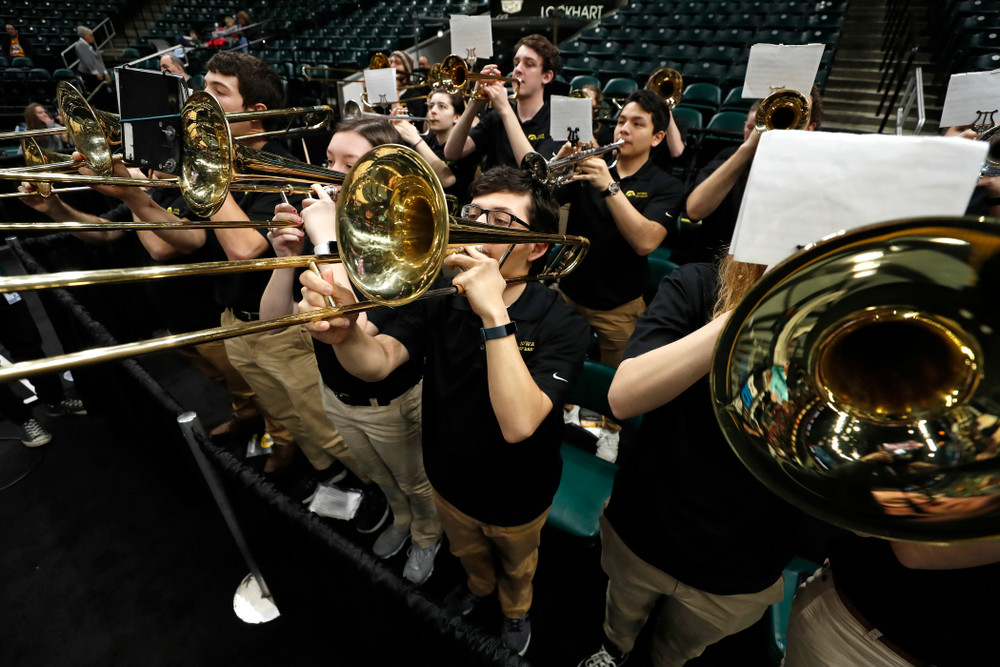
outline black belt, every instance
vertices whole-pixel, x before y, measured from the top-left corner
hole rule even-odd
[[[242,321],[247,322],[256,321],[260,319],[259,312],[239,310],[240,309],[231,309],[234,316],[238,319]]]
[[[390,397],[363,397],[353,396],[349,394],[338,392],[333,392],[336,397],[343,403],[350,406],[358,406],[381,407],[389,406],[400,394]]]

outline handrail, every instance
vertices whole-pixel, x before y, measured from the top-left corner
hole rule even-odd
[[[877,89],[882,95],[875,117],[882,116],[879,133],[883,132],[908,80],[919,50],[909,0],[889,0],[886,7],[886,25],[883,32],[885,36],[882,47],[884,54],[880,68],[882,76]]]
[[[917,119],[913,132],[914,136],[919,135],[926,119],[924,90],[923,83],[922,68],[917,66],[904,94],[896,115],[896,128],[895,132],[898,137],[902,135],[905,122],[915,102],[917,106]]]

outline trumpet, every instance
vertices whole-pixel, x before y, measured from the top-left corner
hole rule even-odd
[[[309,72],[332,72],[337,71],[350,73],[354,75],[364,73],[364,69],[343,68],[324,65],[302,65],[300,70],[303,78],[307,81],[330,82],[337,82],[350,80],[347,78],[337,78],[326,76],[318,76],[310,75]],[[368,69],[384,69],[391,67],[389,58],[383,52],[377,52],[370,58]]]
[[[527,171],[537,180],[550,187],[554,187],[566,184],[572,181],[573,172],[571,167],[587,159],[619,150],[624,141],[620,139],[610,144],[580,151],[573,155],[563,158],[546,161],[543,156],[536,152],[527,153],[522,160],[520,168]]]
[[[420,117],[405,115],[393,115],[381,114],[373,112],[365,112],[357,102],[350,100],[345,103],[342,118],[351,120],[361,118],[378,118],[388,120],[399,120],[413,122],[422,122],[428,119],[425,117]]]
[[[788,129],[797,130],[805,128],[808,122],[810,114],[810,103],[808,98],[798,91],[782,89],[777,89],[763,99],[756,113],[755,129],[759,133],[776,129],[781,130]]]
[[[680,102],[682,98],[683,84],[683,77],[676,69],[665,67],[654,71],[647,81],[646,89],[650,90],[655,93],[664,100],[670,109],[674,109]]]
[[[453,54],[446,57],[441,63],[436,79],[430,80],[432,84],[442,88],[453,94],[460,93],[472,99],[485,100],[489,98],[484,91],[470,90],[469,83],[475,81],[497,81],[505,83],[512,83],[514,89],[509,99],[513,101],[517,98],[521,81],[514,77],[507,77],[470,73],[467,63],[459,56]]]
[[[231,326],[165,337],[15,364],[0,370],[0,382],[94,363],[120,359],[294,325],[370,309],[381,305],[396,306],[424,298],[458,294],[457,287],[430,290],[451,247],[489,243],[549,243],[560,246],[540,271],[507,280],[511,283],[560,278],[575,269],[586,254],[590,241],[582,237],[504,229],[450,217],[441,182],[419,154],[406,146],[383,145],[362,156],[345,177],[337,205],[337,215],[339,256],[275,258],[193,265],[165,266],[0,278],[0,292],[61,286],[119,282],[182,275],[270,269],[342,261],[351,281],[370,301],[262,321],[236,323]],[[241,222],[245,226],[262,224]]]

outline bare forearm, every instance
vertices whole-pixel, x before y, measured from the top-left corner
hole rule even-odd
[[[608,397],[614,416],[623,419],[646,413],[671,401],[692,385],[709,371],[715,344],[729,313],[718,317],[687,336],[667,345],[626,360],[620,364],[611,386]]]
[[[482,109],[483,101],[472,101],[468,105],[451,132],[445,146],[444,152],[446,159],[456,160],[472,152],[475,147],[468,136],[477,114]]]
[[[393,338],[382,335],[373,336],[362,327],[355,325],[350,334],[343,342],[332,346],[341,364],[351,375],[368,382],[375,382],[383,379],[408,359],[405,348]]]
[[[264,237],[252,228],[243,229],[216,229],[215,233],[229,260],[235,260],[252,259],[258,257],[268,249],[268,242]],[[249,218],[232,197],[230,194],[218,213],[211,218],[215,220],[240,220],[249,221]]]
[[[292,296],[292,291],[295,285],[295,269],[288,268],[274,270],[262,295],[259,309],[261,319],[269,319],[284,316],[293,313],[294,303]]]
[[[685,149],[685,144],[678,127],[672,115],[665,136],[665,140],[671,157],[676,158],[681,156]]]
[[[443,187],[447,188],[452,186],[456,181],[456,177],[452,171],[430,148],[425,141],[421,140],[416,144],[415,149],[427,162],[438,177]]]
[[[635,209],[624,193],[620,192],[605,199],[614,219],[619,231],[636,253],[641,256],[646,256],[662,244],[667,232],[666,227],[648,219]]]
[[[688,215],[691,220],[701,220],[713,213],[719,206],[732,189],[741,175],[747,169],[753,154],[743,145],[713,173],[694,189],[687,199],[686,206]]]
[[[534,150],[523,131],[516,113],[508,104],[505,110],[501,116],[513,153],[516,164],[520,164],[524,156]]]
[[[992,540],[991,541],[975,542],[946,546],[922,543],[891,542],[891,546],[898,560],[906,567],[912,569],[941,570],[971,568],[1000,562],[1000,541]]]
[[[170,246],[173,252],[164,249],[159,254],[189,254],[195,252],[203,246],[206,240],[206,231],[198,229],[166,229],[152,231],[162,242]],[[138,191],[123,200],[137,221],[159,222],[164,221],[181,221],[182,219],[159,205],[143,191]],[[150,250],[153,257],[158,257]],[[156,247],[156,243],[152,243],[152,247]],[[148,250],[152,249],[147,245]]]

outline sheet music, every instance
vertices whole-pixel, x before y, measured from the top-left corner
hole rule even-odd
[[[549,136],[554,140],[563,141],[569,140],[570,130],[576,131],[577,135],[576,140],[589,143],[593,137],[593,113],[592,100],[588,98],[575,98],[566,96],[552,95],[550,99],[551,108]]]
[[[364,73],[365,85],[370,105],[376,105],[382,103],[393,103],[399,100],[397,89],[396,71],[393,67],[374,69],[365,68]]]
[[[769,265],[781,261],[802,247],[835,233],[873,223],[911,217],[963,215],[973,191],[989,146],[984,142],[955,138],[787,131],[770,131],[762,135],[750,172],[731,247],[738,260]]]
[[[477,16],[451,15],[450,21],[451,41],[451,53],[455,54],[464,59],[468,58],[470,49],[474,49],[474,54],[477,59],[489,58],[493,56],[492,21],[491,16]]]
[[[799,91],[808,97],[817,73],[825,47],[823,44],[792,45],[781,45],[758,43],[751,47],[742,94],[743,98],[761,98],[772,92],[771,86],[780,86],[790,90]]]
[[[987,72],[973,72],[953,74],[950,78],[940,122],[940,127],[945,127],[969,125],[976,120],[978,111],[1000,110],[1000,69]],[[1000,124],[1000,112],[994,118],[994,122]]]

